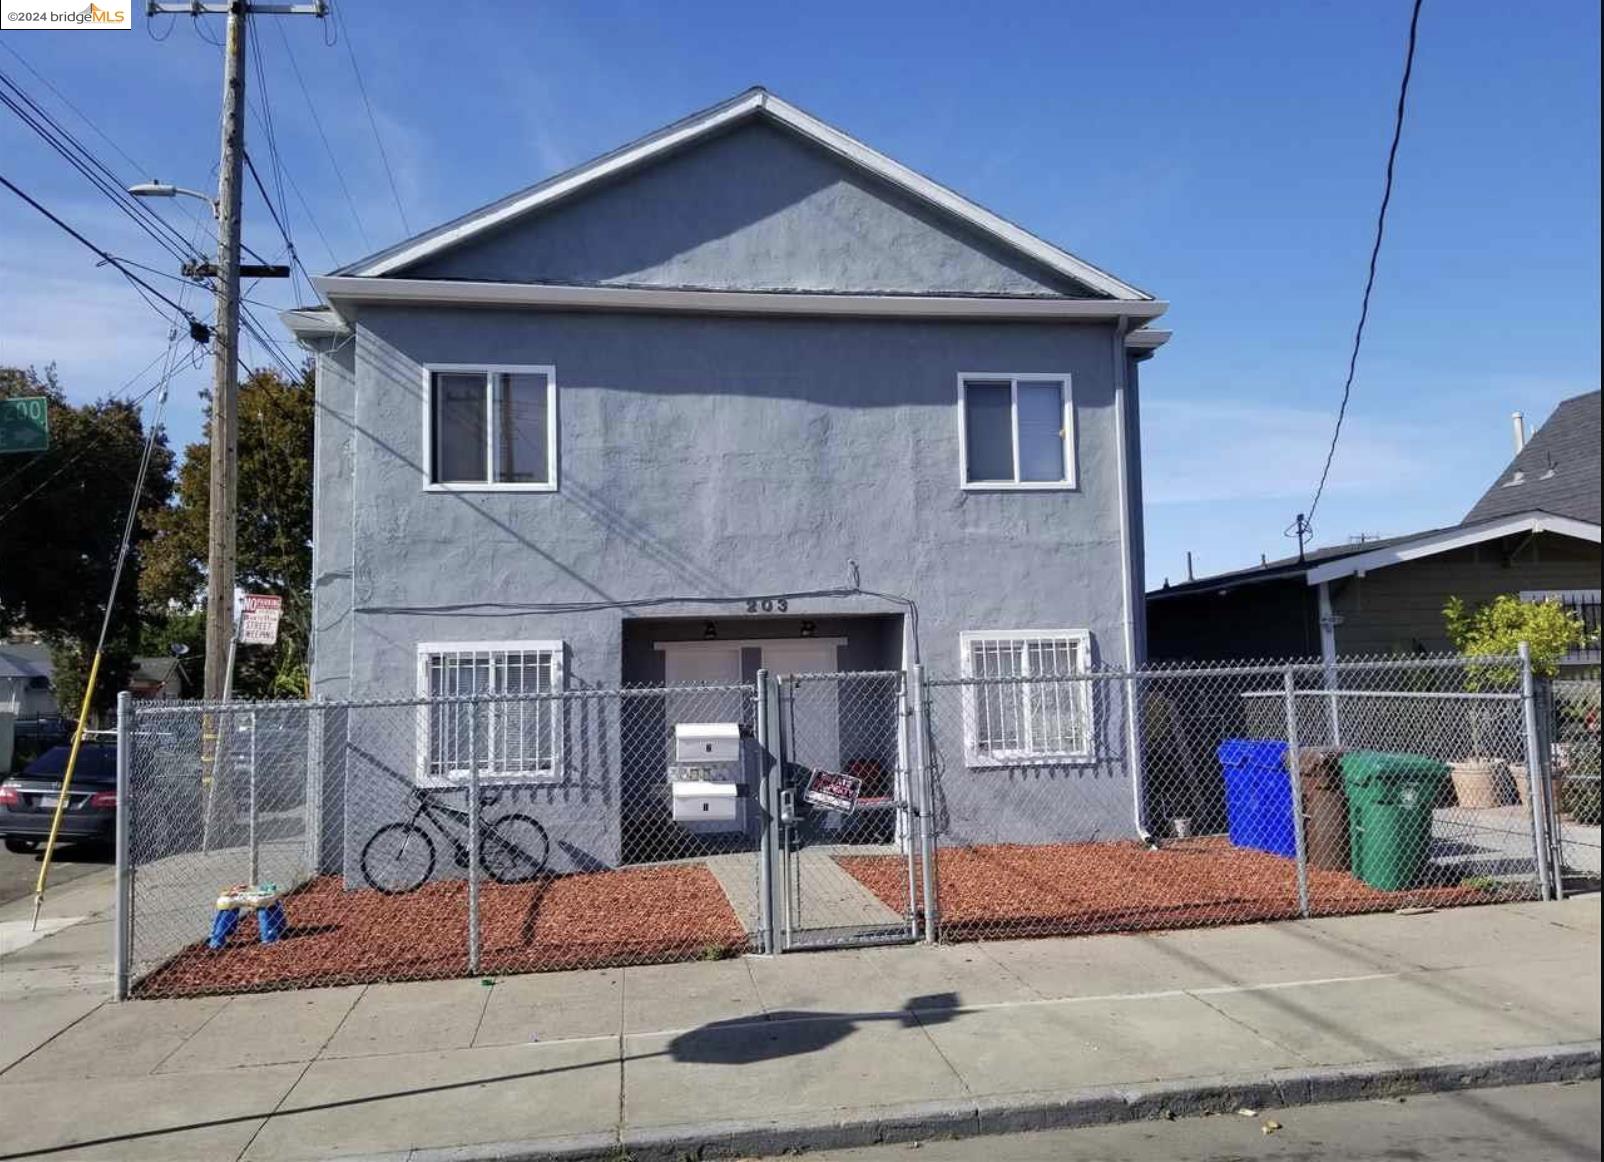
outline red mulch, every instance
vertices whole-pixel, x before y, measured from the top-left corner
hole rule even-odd
[[[141,996],[190,996],[344,984],[454,977],[467,975],[467,888],[464,882],[433,882],[408,895],[387,896],[372,890],[346,890],[339,876],[315,879],[282,901],[290,929],[274,945],[260,945],[255,921],[247,914],[223,949],[211,951],[203,938],[141,981],[134,992]],[[480,972],[487,975],[673,961],[742,953],[748,944],[745,933],[713,874],[700,865],[625,869],[557,877],[520,885],[481,884],[480,894],[482,944]],[[200,915],[196,925],[209,924],[210,915]]]
[[[942,849],[937,860],[941,935],[954,940],[1152,930],[1294,918],[1299,914],[1295,866],[1291,860],[1231,844],[1221,836],[1167,842],[1160,851],[1149,851],[1139,842],[1047,845],[995,845]],[[1513,898],[1510,885],[1482,888],[1453,885],[1383,893],[1345,873],[1310,869],[1309,886],[1312,913],[1322,915],[1496,902]],[[907,863],[902,857],[836,856],[837,862],[890,908],[902,911],[907,901]]]

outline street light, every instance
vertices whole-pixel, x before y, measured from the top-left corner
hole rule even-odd
[[[205,193],[153,180],[148,182],[140,183],[128,187],[127,192],[134,197],[161,198],[170,198],[180,195],[196,198],[206,202],[216,215],[217,206],[216,201]]]

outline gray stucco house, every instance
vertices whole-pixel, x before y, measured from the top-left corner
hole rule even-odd
[[[1593,644],[1568,658],[1568,668],[1597,668],[1600,591],[1600,393],[1595,391],[1563,401],[1528,441],[1518,421],[1515,455],[1459,524],[1395,537],[1314,549],[1303,556],[1156,589],[1147,596],[1153,658],[1192,660],[1450,651],[1442,610],[1451,595],[1475,604],[1509,593],[1531,600],[1557,600],[1578,613],[1596,636]]]
[[[285,313],[286,325],[315,354],[318,398],[312,683],[317,698],[374,698],[483,691],[607,690],[639,683],[741,682],[761,667],[780,673],[891,671],[921,659],[933,673],[1005,672],[1023,665],[1124,665],[1144,654],[1137,366],[1169,337],[1147,326],[1167,304],[1010,223],[761,89],[753,89],[571,170],[314,281],[326,304]],[[500,773],[539,785],[575,866],[627,860],[617,817],[630,811],[629,773],[573,771],[555,737],[574,724],[528,727]],[[402,775],[441,782],[455,774],[446,723],[435,721]],[[1108,817],[1130,830],[1130,788],[1108,778]],[[1075,761],[1075,756],[997,750],[994,761]],[[856,758],[844,715],[837,760]],[[1121,730],[1114,712],[1098,728]]]

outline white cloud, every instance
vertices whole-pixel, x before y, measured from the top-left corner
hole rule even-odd
[[[1142,429],[1145,501],[1150,504],[1257,500],[1309,496],[1316,485],[1331,437],[1335,414],[1328,411],[1267,406],[1237,401],[1186,401],[1144,400]],[[1379,421],[1349,414],[1327,486],[1328,493],[1378,493],[1418,488],[1441,477],[1444,469],[1431,453],[1442,437],[1418,424]]]

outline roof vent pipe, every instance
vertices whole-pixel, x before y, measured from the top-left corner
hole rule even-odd
[[[1527,436],[1523,413],[1518,410],[1511,415],[1513,434],[1514,450],[1517,455],[1524,450],[1527,440]]]

